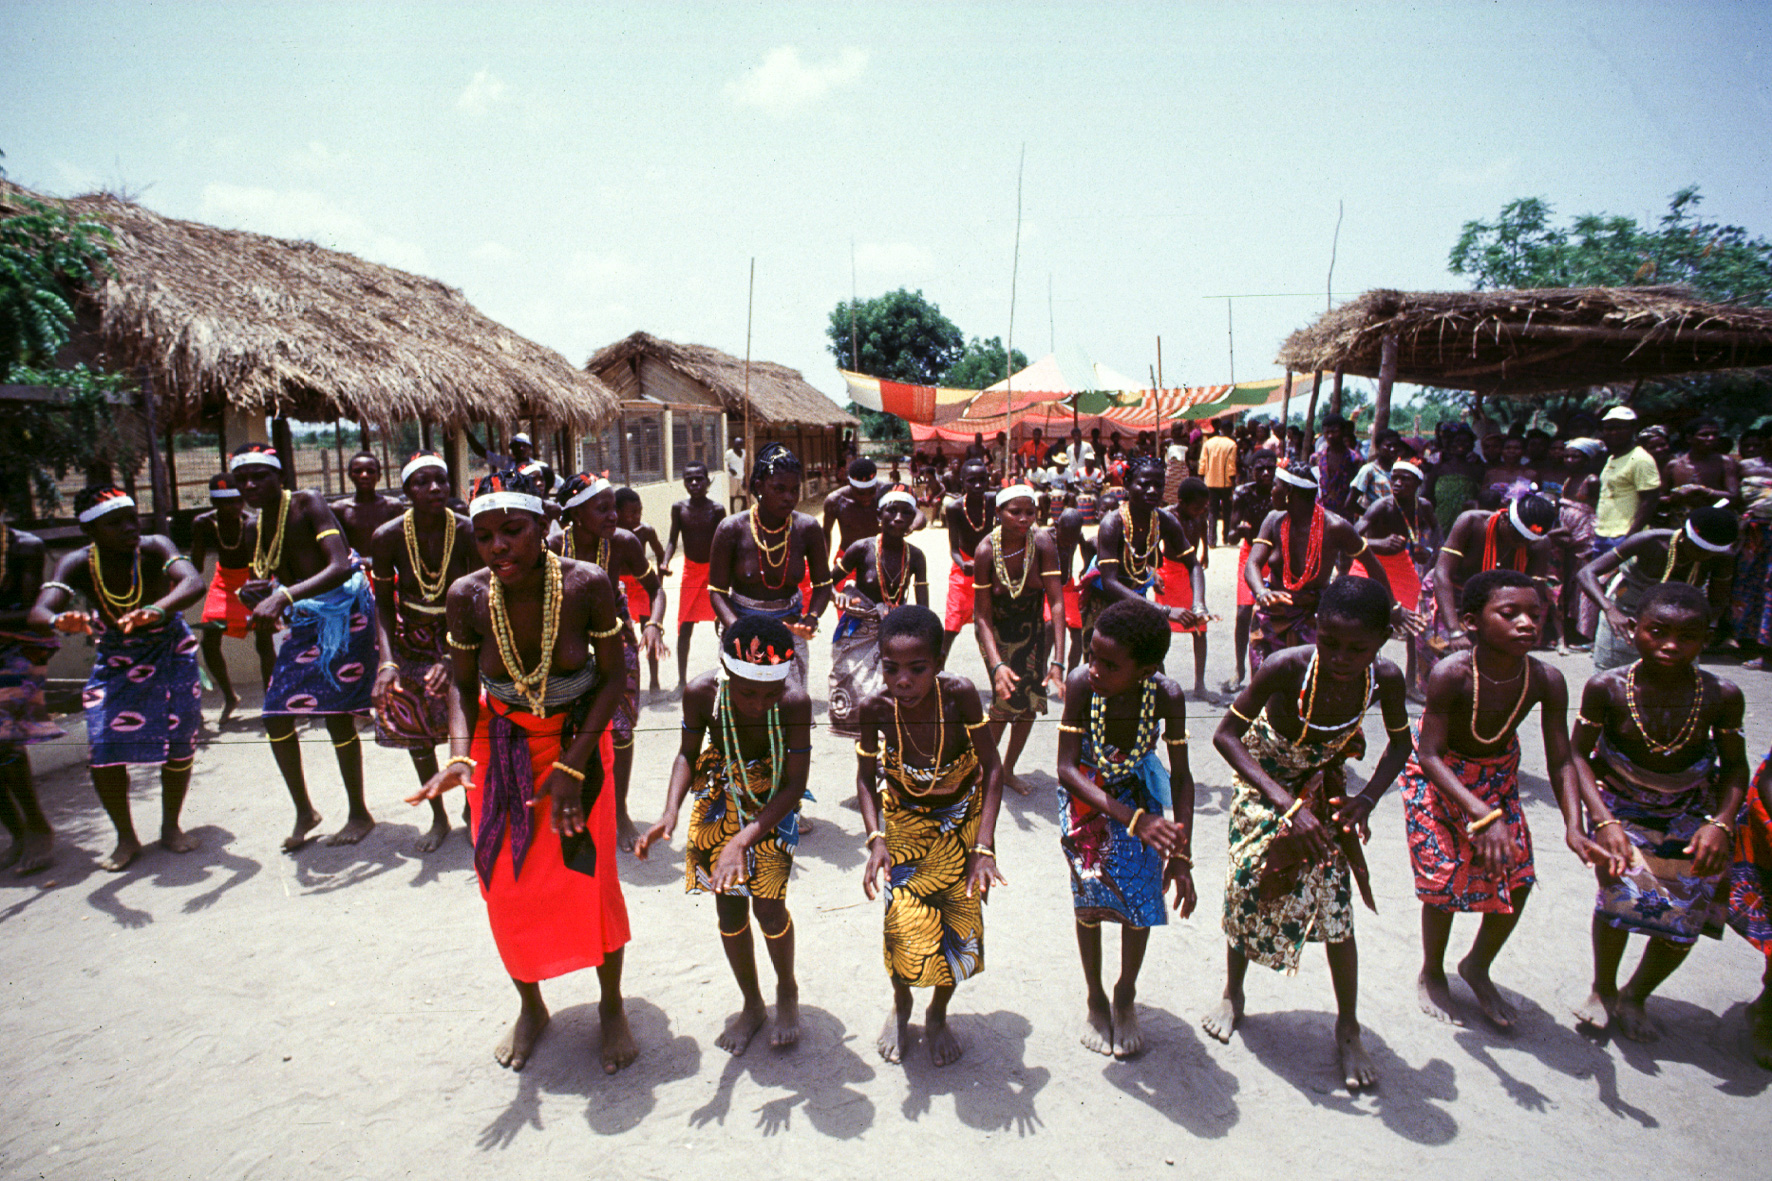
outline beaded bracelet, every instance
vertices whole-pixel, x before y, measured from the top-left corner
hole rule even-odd
[[[569,766],[561,761],[554,761],[551,765],[552,769],[557,770],[582,783],[585,779],[585,773]]]
[[[1601,829],[1611,825],[1618,825],[1622,826],[1622,821],[1614,817],[1595,824],[1593,830],[1596,836]]]
[[[464,764],[469,768],[470,772],[477,766],[477,762],[472,757],[464,755],[458,755],[447,759],[443,765],[444,769],[456,764]]]
[[[876,839],[883,840],[887,839],[885,831],[875,830],[869,832],[864,839],[864,846],[870,844]]]
[[[1058,726],[1058,731],[1082,735],[1086,732],[1085,727],[1073,725],[1061,722]]]
[[[470,651],[478,651],[479,644],[465,642],[458,640],[452,635],[446,635],[446,641],[450,647],[457,650]]]
[[[616,635],[621,632],[623,627],[622,622],[618,619],[616,623],[608,629],[604,630],[593,630],[588,632],[589,636],[594,639],[608,638]]]
[[[1467,823],[1466,830],[1467,836],[1474,837],[1499,820],[1504,816],[1504,809],[1496,808],[1482,818]]]

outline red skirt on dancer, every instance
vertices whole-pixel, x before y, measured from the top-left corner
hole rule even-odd
[[[226,568],[218,565],[205,598],[201,619],[202,623],[224,623],[226,635],[233,638],[241,638],[248,635],[250,612],[237,593],[250,577],[249,568]]]
[[[709,594],[709,564],[684,558],[679,594],[679,625],[704,622],[713,623],[718,620]]]
[[[1161,567],[1162,590],[1156,595],[1156,601],[1162,606],[1192,610],[1195,606],[1191,575],[1186,565],[1177,560],[1165,557]],[[1174,633],[1205,633],[1206,625],[1203,621],[1191,627],[1184,627],[1179,623],[1171,621],[1170,628]]]
[[[650,619],[651,598],[640,581],[632,576],[624,573],[621,577],[621,586],[629,605],[629,612],[635,623],[644,623]]]
[[[1350,572],[1361,577],[1370,577],[1365,568],[1368,563],[1375,562],[1382,567],[1389,581],[1393,596],[1407,611],[1417,611],[1420,598],[1421,580],[1411,555],[1406,550],[1392,555],[1383,555],[1367,552],[1351,565]]]
[[[945,612],[944,629],[949,632],[958,632],[963,627],[973,622],[975,603],[975,586],[974,577],[965,573],[957,563],[950,566],[948,595]]]
[[[1238,607],[1253,607],[1255,603],[1254,593],[1250,588],[1244,574],[1251,549],[1251,544],[1247,539],[1239,544],[1236,571],[1236,603]]]
[[[506,971],[514,980],[533,983],[602,964],[605,956],[622,948],[630,939],[628,918],[617,872],[612,738],[606,728],[600,739],[599,758],[604,777],[603,788],[586,818],[587,835],[596,849],[596,872],[589,875],[567,867],[551,819],[551,803],[530,809],[526,799],[519,804],[532,815],[526,829],[518,822],[507,823],[488,837],[483,830],[483,805],[495,755],[491,733],[497,715],[518,728],[517,743],[526,741],[534,784],[543,782],[562,753],[561,730],[569,716],[564,713],[541,719],[484,695],[471,751],[476,763],[473,783],[467,791],[478,873],[484,860],[490,860],[490,880],[481,872],[481,890],[493,935]],[[490,853],[480,846],[490,839]],[[520,849],[520,869],[514,865]]]

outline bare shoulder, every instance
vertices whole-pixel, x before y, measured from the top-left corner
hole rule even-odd
[[[748,510],[723,517],[716,526],[713,540],[718,541],[725,537],[734,537],[742,535],[745,527],[744,523],[748,517]]]
[[[1707,696],[1717,701],[1721,707],[1727,708],[1738,705],[1744,706],[1745,700],[1743,693],[1736,683],[1701,668],[1698,670]]]
[[[45,545],[41,538],[32,533],[14,529],[12,533],[11,543],[20,555],[41,556],[45,550]]]
[[[711,670],[692,679],[685,688],[683,699],[684,721],[692,724],[705,721],[712,715],[717,697],[719,677],[717,670]]]
[[[379,549],[385,546],[391,546],[396,538],[403,539],[404,525],[404,513],[381,524],[371,534],[371,544],[373,548]]]
[[[1404,674],[1395,663],[1385,658],[1381,657],[1374,662],[1373,671],[1375,686],[1382,692],[1390,690],[1402,691],[1406,689]]]
[[[784,722],[795,725],[809,725],[812,717],[811,699],[804,690],[789,690],[782,699],[779,708]]]
[[[938,677],[938,688],[954,698],[956,703],[956,712],[963,720],[974,721],[983,716],[978,692],[972,681],[964,676],[943,671]]]
[[[1186,709],[1186,701],[1185,692],[1180,683],[1164,674],[1159,673],[1154,678],[1164,713],[1170,716],[1185,715]]]

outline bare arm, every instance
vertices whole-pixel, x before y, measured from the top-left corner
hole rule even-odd
[[[710,700],[715,690],[709,676],[704,675],[692,683],[684,695],[680,746],[671,768],[665,803],[658,821],[638,839],[634,852],[637,858],[645,860],[652,845],[661,842],[668,844],[674,834],[682,806],[689,794],[693,769],[699,758],[704,737],[710,718]]]

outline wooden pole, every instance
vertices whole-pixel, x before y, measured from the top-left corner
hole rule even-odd
[[[1314,454],[1315,435],[1318,401],[1323,371],[1319,369],[1313,372],[1313,380],[1307,415],[1304,425],[1304,454],[1308,456]]]
[[[1340,366],[1334,369],[1330,400],[1329,412],[1336,416],[1342,416],[1342,402],[1344,371]]]
[[[154,502],[153,517],[155,533],[164,534],[167,530],[168,516],[166,510],[165,475],[159,450],[155,444],[159,434],[157,423],[157,409],[152,375],[145,365],[138,369],[141,385],[141,404],[146,426],[151,487]]]
[[[1375,400],[1372,436],[1375,442],[1378,435],[1389,428],[1392,390],[1398,364],[1399,338],[1394,332],[1384,337],[1382,343],[1378,385]]]
[[[1234,354],[1234,320],[1232,308],[1232,298],[1227,296],[1226,300],[1227,310],[1227,338],[1229,351],[1230,384],[1235,385]],[[1289,381],[1287,387],[1289,398],[1290,386]]]
[[[748,470],[754,467],[756,460],[752,435],[751,412],[751,403],[749,395],[749,384],[754,308],[754,289],[755,261],[753,256],[750,261],[749,284],[747,298],[747,326],[743,386],[745,461]],[[748,506],[748,489],[746,489],[747,501]]]
[[[1005,375],[1006,412],[1005,439],[1002,471],[1006,477],[1012,475],[1012,458],[1014,453],[1013,352],[1013,333],[1019,263],[1019,241],[1022,222],[1022,197],[1025,166],[1025,142],[1022,146],[1018,169],[1016,230],[1013,254],[1009,321],[1005,344]]]
[[[180,506],[180,494],[175,445],[175,431],[169,423],[165,430],[164,438],[167,473],[167,481],[170,494],[169,513],[176,514]]]
[[[272,443],[283,464],[282,482],[285,488],[294,490],[300,487],[296,465],[291,428],[286,417],[280,414],[272,418]]]
[[[335,416],[334,420],[335,434],[335,449],[338,469],[342,483],[346,467],[342,446],[342,432],[339,419]]]
[[[1163,387],[1163,371],[1161,347],[1161,338],[1159,334],[1156,338],[1156,388],[1160,391]]]
[[[1284,370],[1284,378],[1281,422],[1280,420],[1279,454],[1284,458],[1287,453],[1289,410],[1292,388],[1292,372],[1289,368]]]

